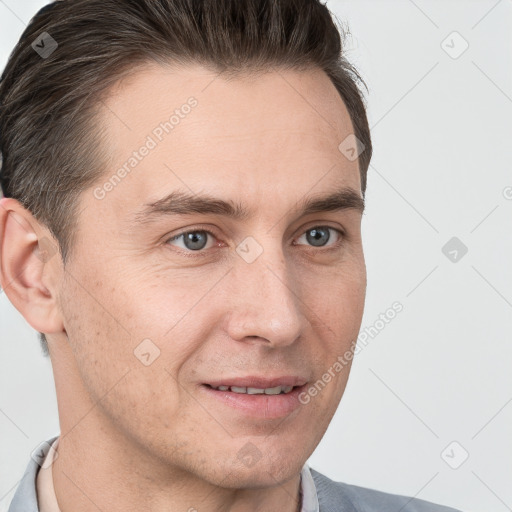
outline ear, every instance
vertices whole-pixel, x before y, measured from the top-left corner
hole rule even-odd
[[[61,313],[56,299],[57,293],[58,274],[61,268],[61,259],[57,243],[46,227],[42,226],[20,202],[12,198],[1,198],[0,203],[0,286],[11,302],[33,328],[40,332],[47,334],[64,331]]]

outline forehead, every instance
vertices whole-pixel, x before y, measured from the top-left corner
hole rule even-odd
[[[201,102],[201,110],[206,114],[220,110],[231,122],[249,115],[252,121],[261,120],[264,116],[267,121],[282,120],[282,115],[286,110],[293,109],[296,116],[303,116],[311,121],[317,116],[316,125],[324,124],[334,129],[350,128],[348,113],[342,100],[326,73],[315,67],[305,70],[270,68],[264,72],[257,72],[249,69],[238,73],[226,75],[197,64],[184,65],[172,64],[163,65],[152,62],[134,68],[132,73],[127,74],[109,90],[108,99],[103,103],[107,110],[105,120],[113,129],[117,121],[125,128],[130,130],[132,122],[139,120],[142,126],[144,121],[160,121],[162,114],[170,113],[192,95]],[[293,123],[288,110],[286,118]],[[230,105],[239,107],[226,109]]]
[[[336,184],[360,190],[358,162],[347,159],[337,147],[354,131],[346,107],[327,75],[319,69],[300,71],[274,69],[264,73],[242,75],[229,79],[201,66],[165,66],[150,64],[116,84],[103,104],[100,119],[106,129],[108,149],[111,159],[102,183],[123,168],[121,180],[116,179],[103,203],[134,209],[148,200],[155,200],[177,188],[210,193],[236,199],[241,194],[256,199],[277,200],[293,185],[299,198],[314,187],[320,192]]]

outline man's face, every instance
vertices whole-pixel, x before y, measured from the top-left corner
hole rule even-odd
[[[79,375],[80,390],[56,375],[57,393],[72,398],[60,412],[63,431],[80,424],[69,410],[86,397],[98,403],[96,412],[85,420],[105,436],[112,432],[129,449],[135,449],[164,465],[186,471],[223,487],[276,484],[297,474],[324,434],[345,389],[351,362],[346,359],[342,370],[332,370],[346,351],[354,348],[362,317],[367,283],[361,237],[361,210],[350,208],[300,213],[306,201],[350,189],[361,197],[358,161],[346,158],[337,147],[353,132],[348,112],[331,82],[322,71],[275,71],[253,78],[226,80],[199,66],[173,69],[153,65],[114,88],[102,111],[112,162],[101,180],[81,195],[76,243],[58,295],[68,342],[56,344],[51,357],[67,360]],[[224,216],[220,207],[211,213],[170,211],[180,203],[177,199],[144,215],[147,205],[176,192],[199,198],[206,195],[248,210],[245,217]],[[251,395],[210,389],[208,385],[235,382],[247,377],[294,378],[293,384],[306,383],[290,395]],[[161,127],[177,109],[173,129]],[[316,394],[307,392],[318,381]]]

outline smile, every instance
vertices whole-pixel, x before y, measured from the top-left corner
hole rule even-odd
[[[294,386],[279,386],[262,389],[262,388],[247,387],[231,386],[222,385],[217,387],[210,386],[214,389],[222,391],[230,391],[235,393],[255,395],[256,394],[277,395],[282,393],[285,394],[290,393],[293,389]]]
[[[261,388],[237,386],[201,384],[199,388],[207,400],[212,402],[214,407],[222,407],[227,413],[257,419],[271,420],[285,417],[299,410],[301,403],[298,398],[300,393],[306,388],[307,384],[297,386],[283,385]]]

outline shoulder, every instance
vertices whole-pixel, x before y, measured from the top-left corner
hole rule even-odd
[[[388,493],[347,483],[334,481],[310,467],[315,484],[321,512],[395,512],[399,510],[403,512],[462,512],[455,509],[427,501],[412,497]]]

